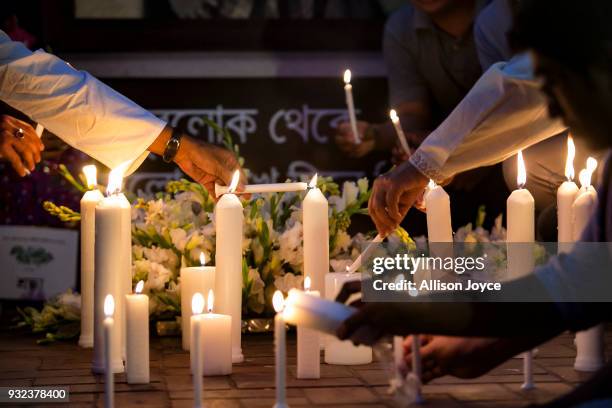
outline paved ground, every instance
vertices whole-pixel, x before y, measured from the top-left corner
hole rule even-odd
[[[513,359],[490,373],[475,380],[465,381],[446,377],[424,387],[424,394],[428,401],[426,407],[519,407],[534,401],[545,401],[568,391],[579,382],[588,377],[573,370],[572,366],[575,353],[570,335],[562,335],[539,349],[534,367],[537,389],[530,392],[521,391],[521,360]],[[91,351],[68,343],[58,343],[47,346],[37,346],[34,336],[0,331],[0,386],[69,385],[72,406],[103,406],[103,380],[90,372]],[[295,375],[295,338],[289,335],[289,355],[288,394],[290,407],[323,405],[337,407],[394,407],[386,392],[386,373],[378,363],[350,367],[322,365],[320,380],[296,380]],[[138,406],[157,407],[192,407],[192,386],[188,363],[188,354],[181,351],[179,338],[158,338],[152,340],[151,357],[151,385],[127,385],[124,375],[116,375],[116,407]],[[274,361],[271,335],[248,335],[243,337],[243,348],[246,359],[245,363],[235,366],[232,376],[204,379],[205,398],[209,407],[272,407],[274,402]]]

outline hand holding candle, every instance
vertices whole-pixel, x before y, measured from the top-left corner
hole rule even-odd
[[[358,132],[356,115],[355,110],[353,98],[351,80],[351,72],[348,68],[344,73],[344,80],[345,86],[344,86],[347,108],[348,108],[349,118],[352,130],[355,140],[355,144],[361,143],[361,139]]]

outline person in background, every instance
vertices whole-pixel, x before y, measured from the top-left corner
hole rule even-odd
[[[384,334],[404,334],[420,332],[460,336],[495,336],[512,340],[527,332],[531,340],[509,341],[502,347],[489,348],[487,357],[470,358],[473,349],[461,350],[439,347],[436,358],[424,364],[426,370],[435,371],[429,377],[439,375],[435,370],[445,370],[460,376],[474,376],[487,371],[520,351],[528,350],[566,330],[578,331],[612,320],[612,310],[609,303],[588,303],[608,290],[610,250],[595,250],[595,246],[577,244],[570,253],[552,257],[548,263],[535,269],[533,274],[507,284],[510,296],[531,293],[527,288],[551,297],[548,303],[515,303],[513,309],[499,303],[430,303],[365,303],[355,315],[348,319],[338,331],[339,338],[350,338],[357,342],[371,343]],[[582,137],[593,149],[606,149],[597,208],[581,238],[583,242],[612,242],[612,164],[610,160],[612,103],[612,29],[608,22],[612,14],[611,3],[589,0],[577,4],[569,0],[524,0],[511,35],[516,45],[532,50],[536,74],[542,78],[542,90],[548,99],[549,113],[552,118],[562,117],[564,125],[571,127],[577,137]],[[545,406],[554,407],[576,406],[588,400],[604,400],[600,406],[608,406],[612,401],[612,390],[609,385],[612,374],[610,362],[591,380],[567,395]],[[500,155],[508,146],[488,146],[487,158]],[[343,301],[358,287],[344,288],[338,300]],[[468,294],[464,298],[479,300],[479,295]],[[516,144],[526,143],[524,138],[508,142]],[[565,29],[568,25],[572,26],[571,33]]]
[[[183,171],[210,191],[214,190],[214,183],[229,184],[234,171],[241,168],[232,152],[217,146],[201,142],[172,128],[149,112],[85,72],[77,70],[54,55],[39,51],[33,53],[21,43],[12,41],[4,32],[0,31],[0,100],[25,114],[61,138],[68,144],[85,153],[112,169],[122,166],[127,174],[133,172],[151,152],[163,157],[166,162],[175,162]],[[0,155],[9,159],[18,175],[24,176],[34,169],[33,164],[39,157],[43,145],[34,141],[30,128],[4,117],[0,137]]]

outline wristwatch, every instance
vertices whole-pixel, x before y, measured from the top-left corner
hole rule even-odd
[[[175,128],[173,128],[171,138],[167,141],[163,156],[163,160],[167,163],[171,163],[174,159],[178,151],[180,146],[180,141],[183,134]]]

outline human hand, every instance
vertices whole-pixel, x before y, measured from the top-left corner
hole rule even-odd
[[[203,185],[216,200],[214,189],[215,183],[222,185],[229,185],[236,169],[240,170],[241,174],[238,190],[243,189],[246,176],[240,166],[234,154],[230,151],[224,148],[211,144],[199,141],[191,137],[184,135],[181,140],[180,147],[174,160],[179,167],[194,180]]]
[[[41,160],[41,153],[44,149],[44,145],[36,133],[33,127],[27,123],[7,115],[2,115],[0,118],[0,157],[6,158],[11,164],[15,171],[22,177],[29,174]]]
[[[416,203],[422,202],[422,196],[429,180],[413,166],[409,161],[405,161],[390,172],[380,176],[374,181],[373,187],[368,206],[369,213],[373,220],[379,233],[385,236],[393,232],[401,222],[410,208]]]
[[[344,122],[339,125],[337,129],[337,133],[335,137],[335,141],[341,151],[342,151],[350,157],[360,158],[371,152],[375,146],[375,141],[370,132],[371,125],[369,123],[362,121],[357,121],[357,127],[361,141],[360,143],[355,143],[355,138],[350,123]]]

